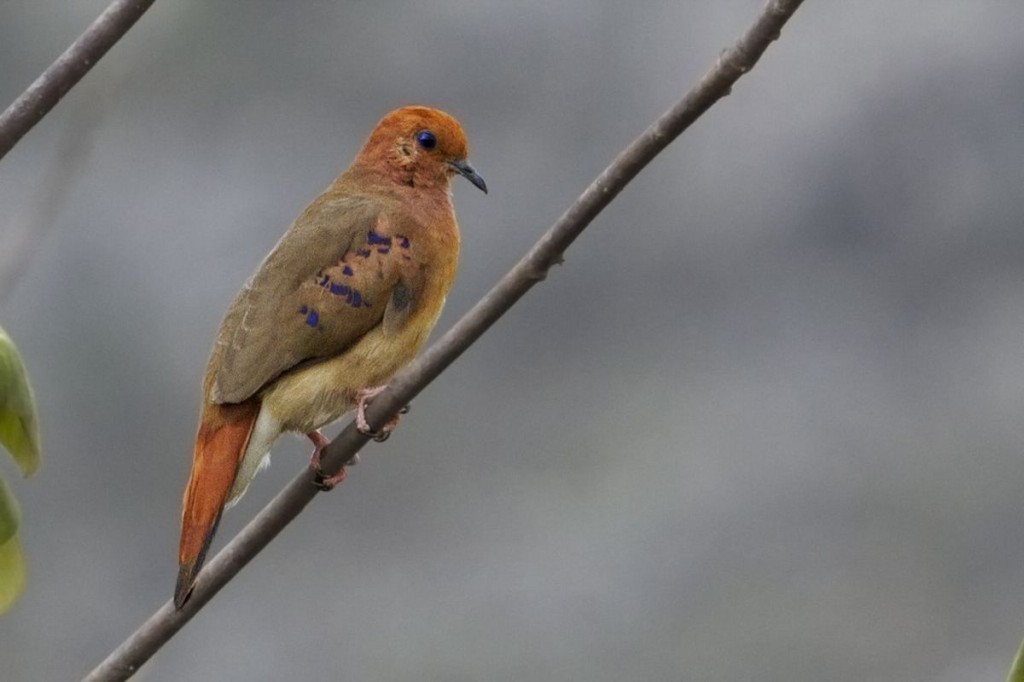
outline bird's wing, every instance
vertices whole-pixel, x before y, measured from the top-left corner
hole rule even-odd
[[[381,200],[355,196],[335,199],[325,195],[311,204],[271,252],[234,301],[222,324],[207,372],[207,395],[213,403],[240,403],[295,366],[341,354],[369,330],[381,323],[395,290],[400,288],[400,267],[390,253],[390,240],[379,233],[387,229],[388,212]]]

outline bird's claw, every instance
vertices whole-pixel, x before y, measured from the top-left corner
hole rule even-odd
[[[329,483],[327,478],[325,478],[322,471],[316,471],[314,477],[313,484],[320,492],[327,492],[331,490],[335,487],[336,483],[333,484]]]
[[[358,431],[378,443],[386,441],[390,436],[398,421],[397,415],[386,423],[381,429],[375,430],[371,428],[363,415],[357,414],[356,426]]]
[[[363,415],[357,413],[356,427],[359,432],[369,437],[376,442],[380,443],[386,441],[390,436],[391,430],[395,427],[391,421],[378,431],[371,428]]]
[[[368,401],[384,390],[386,386],[360,389],[356,394],[357,404],[355,422],[358,431],[379,443],[386,441],[390,436],[391,431],[397,426],[400,415],[408,413],[409,405],[403,407],[386,423],[378,430],[372,429],[366,419],[365,411]]]
[[[329,476],[322,470],[319,460],[314,464],[310,463],[314,473],[313,485],[319,490],[323,492],[327,492],[331,490],[346,479],[347,475],[347,467],[355,465],[359,463],[359,457],[357,452],[334,476]]]
[[[378,443],[385,442],[390,436],[390,431],[382,429],[383,430],[377,431],[369,430],[362,433],[368,436],[374,441]]]
[[[310,459],[310,467],[314,473],[313,486],[324,492],[330,491],[345,479],[347,475],[347,467],[358,464],[359,458],[358,452],[334,475],[326,475],[322,469],[321,456],[323,448],[327,446],[329,442],[319,431],[312,431],[306,435],[314,444],[314,450]]]
[[[327,475],[322,469],[319,459],[318,452],[315,455],[315,462],[311,462],[311,468],[314,472],[313,485],[319,490],[323,492],[330,491],[340,483],[345,480],[347,473],[346,466],[342,466],[338,473],[331,475]]]

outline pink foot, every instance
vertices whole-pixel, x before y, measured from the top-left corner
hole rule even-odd
[[[358,430],[365,435],[369,436],[378,443],[386,440],[397,425],[401,414],[408,412],[408,405],[396,414],[377,432],[372,429],[366,419],[365,411],[368,401],[380,394],[388,386],[382,385],[375,387],[367,387],[358,390],[356,394],[357,405],[355,421]]]
[[[334,488],[338,484],[345,480],[347,473],[346,467],[343,466],[338,473],[332,476],[325,476],[322,470],[321,463],[321,455],[323,448],[327,446],[329,442],[317,429],[306,434],[309,439],[314,443],[314,449],[310,461],[310,468],[315,472],[316,478],[315,484],[321,491],[328,491]]]

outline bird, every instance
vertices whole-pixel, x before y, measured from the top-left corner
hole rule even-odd
[[[255,474],[268,463],[272,443],[285,431],[306,434],[314,445],[311,463],[324,490],[343,480],[346,470],[325,478],[319,470],[320,452],[328,441],[318,430],[355,408],[357,429],[382,441],[397,422],[397,414],[378,432],[371,431],[363,413],[368,400],[378,393],[397,371],[412,360],[437,321],[456,272],[461,238],[451,199],[451,180],[458,174],[487,194],[487,184],[467,160],[468,144],[460,122],[447,113],[426,106],[408,106],[390,112],[377,123],[350,166],[302,211],[233,300],[220,326],[202,382],[203,397],[190,475],[184,493],[174,605],[179,610],[187,602],[223,512],[241,498]]]

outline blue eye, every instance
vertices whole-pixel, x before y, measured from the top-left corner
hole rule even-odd
[[[430,150],[435,148],[437,143],[436,137],[432,132],[424,130],[418,133],[416,137],[418,144],[425,149]]]

